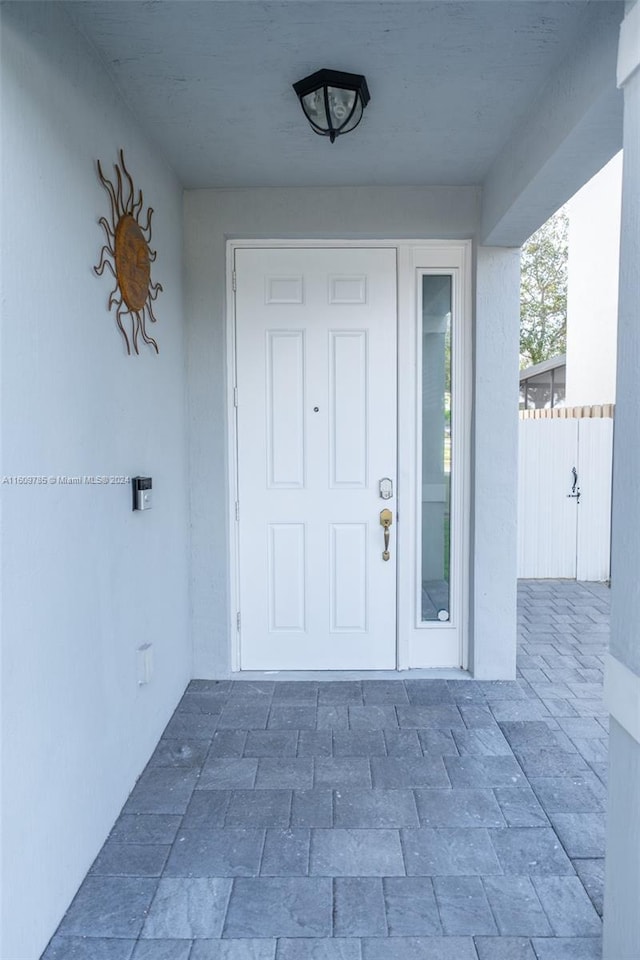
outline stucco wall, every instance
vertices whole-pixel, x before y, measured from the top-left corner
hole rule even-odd
[[[640,955],[640,922],[638,916],[638,897],[640,890],[640,819],[637,814],[640,801],[640,744],[611,716],[610,721],[609,758],[609,794],[607,812],[605,876],[605,919],[603,953],[604,960],[633,960]]]
[[[18,3],[2,5],[2,450],[2,475],[152,475],[155,503],[149,514],[132,514],[129,485],[2,485],[2,576],[3,904],[1,957],[10,960],[37,959],[106,836],[191,674],[188,620],[185,358],[182,312],[182,192],[173,175],[140,136],[112,86],[58,4]],[[159,357],[144,347],[141,357],[128,357],[106,302],[112,285],[110,274],[99,279],[91,272],[103,241],[97,219],[108,212],[108,199],[95,174],[96,157],[110,169],[121,145],[137,185],[154,208],[153,242],[159,254],[151,275],[165,287],[157,302]],[[155,673],[148,687],[137,686],[136,647],[153,642]]]
[[[640,405],[638,401],[638,371],[640,367],[640,329],[638,321],[640,278],[640,176],[637,168],[640,157],[640,67],[625,86],[625,148],[623,178],[623,208],[621,241],[617,376],[619,398],[625,397],[627,402],[617,406],[614,436],[613,501],[612,522],[612,592],[611,653],[640,676],[640,641],[638,633],[640,622],[640,582],[638,578],[640,559],[640,502],[637,494],[640,471]]]
[[[618,265],[620,248],[622,153],[615,157],[566,204],[569,221],[567,327],[566,402],[567,406],[614,403],[616,392],[616,355],[618,288]]]
[[[228,542],[229,530],[223,527],[227,513],[225,240],[232,238],[427,238],[472,238],[478,230],[480,193],[476,188],[358,188],[266,189],[188,191],[185,195],[185,239],[189,333],[190,479],[192,532],[192,621],[194,640],[194,676],[222,677],[230,671]],[[512,677],[515,644],[515,472],[517,468],[517,302],[519,278],[517,251],[499,251],[481,256],[478,267],[486,319],[478,342],[483,370],[475,386],[476,407],[472,461],[472,512],[475,502],[488,504],[476,515],[482,531],[476,539],[474,559],[476,591],[471,598],[471,619],[476,629],[475,657],[484,677]],[[506,484],[496,484],[494,447],[490,438],[501,438],[499,455]],[[480,573],[490,569],[491,586]],[[502,306],[491,307],[490,298],[498,298]],[[512,296],[504,297],[506,284],[510,284]]]
[[[517,532],[518,381],[520,253],[519,249],[479,246],[476,252],[474,367],[475,371],[472,448],[471,559],[470,660],[476,679],[515,679],[516,656]]]
[[[638,401],[638,370],[640,366],[640,329],[638,321],[640,294],[640,42],[640,4],[629,4],[621,32],[617,79],[624,91],[624,139],[617,366],[617,403],[614,436],[611,580],[612,578],[610,660],[606,665],[605,685],[606,701],[611,716],[609,782],[606,849],[603,956],[607,960],[628,960],[640,956],[640,833],[638,815],[640,804],[640,586],[637,575],[640,568],[640,504],[638,500],[638,479],[640,468],[640,405]]]

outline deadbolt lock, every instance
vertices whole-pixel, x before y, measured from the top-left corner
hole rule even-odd
[[[387,477],[383,477],[379,482],[379,494],[381,499],[386,500],[393,498],[393,481]]]

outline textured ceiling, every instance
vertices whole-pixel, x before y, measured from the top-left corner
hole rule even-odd
[[[472,2],[292,0],[274,3],[251,0],[209,0],[174,2],[89,2],[65,3],[69,16],[94,46],[143,130],[164,154],[185,187],[368,184],[480,184],[495,156],[524,117],[548,78],[588,27],[596,4],[587,2],[483,0]],[[332,144],[311,132],[290,86],[293,82],[322,67],[366,74],[372,98],[359,129]]]

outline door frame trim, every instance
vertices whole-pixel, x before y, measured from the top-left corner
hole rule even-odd
[[[229,619],[232,672],[240,674],[240,635],[238,617],[241,609],[237,513],[238,489],[236,390],[236,357],[234,275],[235,251],[242,248],[274,249],[281,248],[395,248],[397,261],[397,311],[398,369],[416,348],[417,309],[415,276],[425,258],[429,260],[426,269],[458,270],[458,290],[462,335],[459,354],[460,397],[458,403],[463,421],[464,435],[461,440],[464,456],[460,458],[460,489],[458,494],[463,526],[455,575],[461,603],[458,665],[467,670],[469,647],[469,591],[468,587],[470,526],[471,352],[471,240],[327,239],[284,239],[235,239],[226,241],[226,383],[228,495],[227,503]],[[409,414],[412,454],[406,466],[407,454],[402,452],[401,433],[398,429],[397,503],[401,506],[408,530],[417,508],[410,497],[415,497],[419,422],[416,409],[416,383],[412,383],[410,397],[406,386],[401,397],[401,377],[398,381],[398,418]],[[407,563],[415,567],[416,548],[414,535],[412,545],[405,544],[398,558],[396,652],[396,666],[398,671],[422,667],[412,655],[414,600],[405,611],[407,589],[413,591],[416,580],[415,570],[407,571]],[[408,582],[408,588],[400,589],[402,581]]]
[[[472,308],[471,241],[418,241],[399,245],[399,326],[398,363],[404,374],[398,381],[398,421],[410,425],[410,430],[398,431],[399,487],[403,492],[401,511],[404,546],[398,557],[398,669],[441,668],[439,653],[430,646],[430,659],[420,655],[427,637],[442,639],[440,649],[446,650],[445,659],[450,656],[451,644],[455,644],[457,666],[467,671],[469,658],[469,611],[472,353]],[[421,322],[418,313],[421,277],[429,274],[447,274],[452,277],[453,333],[458,342],[454,352],[452,373],[455,396],[452,425],[453,461],[457,466],[452,475],[451,586],[453,620],[449,623],[418,622],[417,611],[420,582],[420,492],[422,483],[421,456]]]

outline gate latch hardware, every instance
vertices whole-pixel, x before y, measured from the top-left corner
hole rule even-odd
[[[578,505],[580,498],[580,489],[578,485],[578,475],[576,467],[574,466],[571,471],[573,479],[572,488],[572,493],[565,495],[569,498],[575,498]]]

